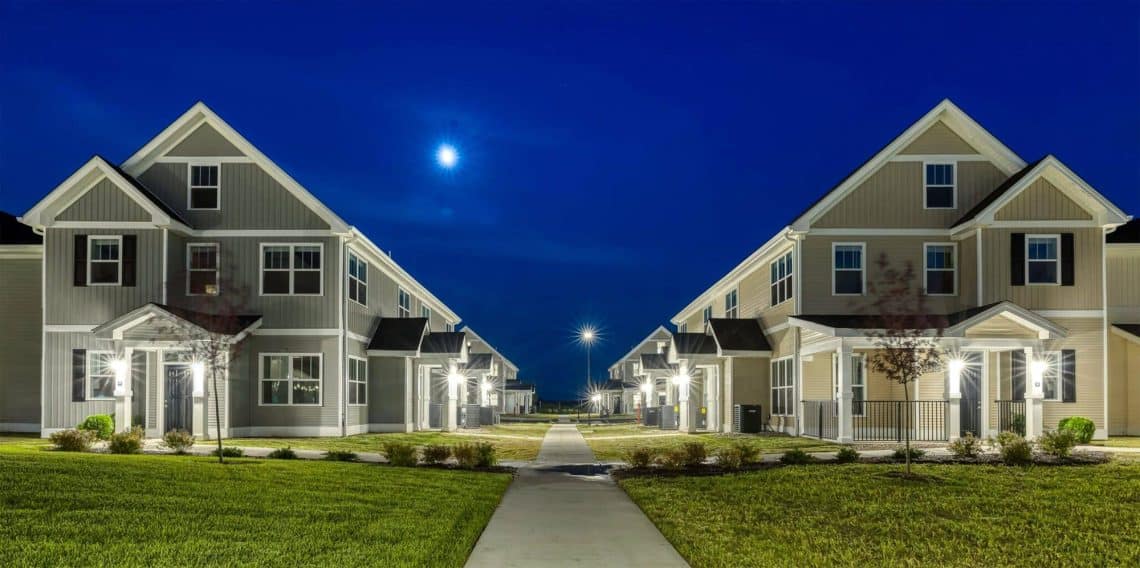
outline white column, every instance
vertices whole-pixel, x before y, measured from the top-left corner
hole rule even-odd
[[[946,428],[948,440],[952,441],[958,439],[961,429],[961,378],[964,367],[961,359],[954,358],[949,361],[946,374],[944,394],[948,402],[946,420]]]
[[[837,350],[839,361],[836,366],[839,395],[837,399],[838,409],[838,428],[837,441],[841,443],[851,443],[853,439],[853,416],[852,412],[853,392],[851,386],[852,372],[852,348],[846,344],[842,344]]]
[[[733,358],[728,357],[724,359],[723,393],[721,398],[724,411],[722,415],[722,431],[728,433],[732,433],[734,408],[733,395]]]
[[[694,422],[691,418],[690,385],[691,379],[687,362],[680,362],[676,388],[678,397],[679,421],[678,419],[679,431],[688,433],[694,430]]]
[[[445,407],[446,416],[442,422],[445,431],[456,431],[458,428],[457,414],[458,404],[458,390],[465,384],[466,380],[458,372],[456,363],[451,363],[448,368],[447,387],[447,403]]]
[[[410,432],[415,429],[417,393],[418,389],[416,385],[414,363],[411,357],[405,357],[404,376],[404,404],[403,423],[405,432]]]
[[[720,398],[720,378],[719,367],[707,367],[706,386],[706,394],[708,413],[706,419],[707,429],[711,431],[721,431],[721,425],[724,419],[721,415]]]
[[[115,401],[114,409],[115,431],[120,432],[128,432],[131,428],[132,384],[131,375],[133,368],[131,359],[132,355],[132,348],[127,348],[122,359],[114,361],[113,368],[115,375],[114,395]]]
[[[192,425],[191,429],[194,436],[208,439],[210,432],[208,425],[208,394],[218,395],[213,393],[208,389],[213,386],[212,381],[207,385],[207,375],[211,376],[216,370],[209,364],[205,362],[195,362],[190,365],[191,379],[192,413],[191,421]]]
[[[1037,438],[1043,433],[1043,376],[1044,366],[1038,362],[1032,348],[1025,348],[1026,379],[1025,392],[1025,430],[1026,438],[1032,440]]]

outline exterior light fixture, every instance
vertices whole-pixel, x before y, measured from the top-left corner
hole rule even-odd
[[[590,397],[591,401],[595,403],[599,403],[601,400],[601,395],[599,394],[595,394]]]
[[[110,366],[114,374],[115,385],[114,386],[114,396],[125,396],[127,392],[127,377],[129,365],[126,359],[119,358],[111,361]]]
[[[647,394],[651,393],[653,386],[650,382],[646,382],[641,385],[641,389],[643,392]]]
[[[675,375],[672,379],[673,384],[678,385],[686,385],[690,382],[691,378],[687,373],[680,373],[682,374]]]
[[[464,377],[456,371],[449,372],[448,379],[451,385],[458,385],[462,382]]]
[[[1041,359],[1036,359],[1031,363],[1032,383],[1032,391],[1034,395],[1038,395],[1042,393],[1043,379],[1044,374],[1048,366],[1048,362]]]
[[[200,397],[205,395],[204,383],[205,377],[205,364],[200,361],[195,361],[190,365],[192,380],[192,394],[196,397]]]
[[[960,396],[961,390],[961,374],[965,366],[965,362],[961,359],[955,358],[949,361],[949,392],[951,396]]]
[[[489,381],[485,380],[481,383],[481,387],[483,391],[487,391],[491,390],[492,386],[492,385]]]

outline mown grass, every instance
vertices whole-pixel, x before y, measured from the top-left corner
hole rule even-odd
[[[761,453],[781,453],[790,449],[798,448],[808,452],[837,450],[840,446],[808,438],[774,435],[742,435],[707,433],[684,434],[636,425],[622,425],[590,426],[580,425],[579,428],[598,461],[619,461],[624,459],[628,451],[638,448],[650,448],[662,452],[683,446],[686,442],[703,442],[710,456],[719,449],[738,443],[743,443],[755,448]]]
[[[499,460],[532,461],[537,457],[543,437],[551,425],[539,423],[503,424],[487,427],[474,431],[453,433],[428,431],[404,433],[361,434],[338,438],[241,438],[227,439],[225,444],[235,446],[276,448],[287,447],[328,451],[333,450],[341,451],[382,453],[384,443],[389,441],[409,443],[415,445],[439,444],[453,446],[460,443],[489,442],[495,446]]]
[[[1090,445],[1109,447],[1134,448],[1140,448],[1140,436],[1114,436],[1104,440],[1094,440],[1090,442]]]
[[[899,467],[878,465],[833,465],[795,466],[717,477],[633,478],[620,481],[623,487],[693,567],[864,565],[1011,566],[1111,566],[1140,565],[1140,465],[1113,464],[1098,466],[1012,468],[1001,466],[915,465],[927,481],[909,481],[884,474]]]
[[[102,566],[291,565],[462,566],[510,481],[510,475],[325,462],[234,459],[221,466],[211,457],[71,454],[7,443],[0,447],[0,561],[5,566],[40,565]]]

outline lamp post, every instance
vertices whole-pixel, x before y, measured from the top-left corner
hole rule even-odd
[[[588,425],[592,424],[591,418],[590,411],[594,405],[600,405],[601,398],[601,394],[593,394],[590,398],[591,406],[588,410]]]
[[[592,380],[591,371],[591,349],[592,345],[597,338],[597,333],[594,328],[590,326],[586,326],[579,331],[578,339],[586,348],[587,381],[588,383]]]

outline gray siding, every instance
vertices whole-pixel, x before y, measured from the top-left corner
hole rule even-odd
[[[48,298],[46,324],[100,324],[149,302],[161,302],[162,268],[162,231],[157,229],[141,230],[81,229],[59,229],[49,228],[45,244],[46,277]],[[73,285],[73,270],[74,238],[76,234],[93,235],[119,235],[132,234],[137,236],[137,280],[135,287],[111,286],[78,287]]]
[[[149,213],[111,181],[105,178],[56,216],[57,220],[78,221],[99,221],[138,222],[150,221],[151,217]]]
[[[94,414],[114,414],[114,400],[72,402],[72,349],[105,350],[114,350],[113,342],[109,340],[97,340],[89,333],[61,333],[53,332],[45,334],[45,352],[43,414],[43,427],[47,429],[72,428],[88,416]]]
[[[346,326],[348,331],[370,337],[380,316],[394,317],[396,315],[397,287],[395,281],[373,264],[365,259],[368,264],[368,282],[367,305],[364,306],[348,299],[346,290],[347,313]]]
[[[346,400],[347,413],[346,416],[346,422],[348,426],[364,425],[368,424],[369,416],[369,408],[368,404],[358,406],[348,405]],[[366,345],[360,342],[350,339],[346,339],[346,354],[344,378],[345,384],[347,384],[348,376],[348,356],[360,357],[367,360]],[[366,396],[368,403],[375,394],[372,388],[371,381],[369,380]],[[368,368],[369,378],[371,377],[371,368]]]
[[[207,124],[203,124],[168,152],[167,156],[190,157],[200,157],[243,156],[242,152],[234,146],[212,127]]]
[[[41,261],[37,259],[0,259],[0,319],[4,322],[4,340],[0,342],[0,431],[4,430],[4,424],[40,424],[41,317]]]
[[[369,413],[368,422],[374,424],[387,424],[402,423],[406,422],[405,411],[405,399],[412,395],[405,390],[405,371],[408,359],[396,357],[369,357]]]
[[[337,337],[254,336],[245,341],[242,350],[231,369],[232,392],[244,387],[245,392],[239,395],[235,392],[235,399],[240,397],[245,406],[238,413],[247,413],[252,426],[338,427],[339,377],[337,361]],[[260,406],[259,385],[259,363],[261,355],[267,353],[318,353],[323,355],[322,367],[321,396],[322,403],[318,406]],[[240,426],[233,416],[235,406],[231,405],[231,419],[235,426]]]

